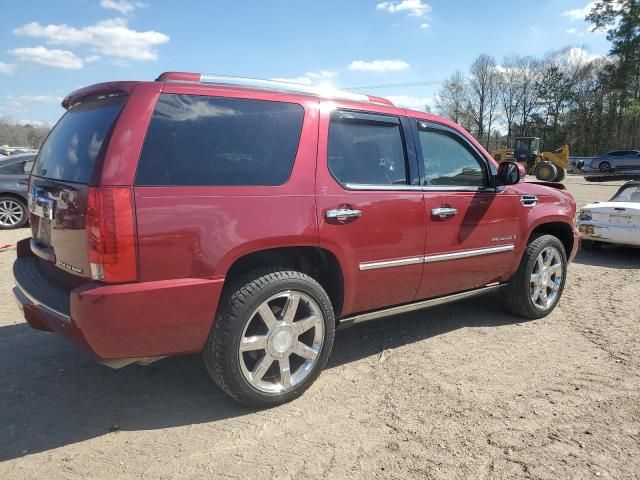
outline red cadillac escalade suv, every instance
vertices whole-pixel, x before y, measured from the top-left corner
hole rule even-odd
[[[75,91],[62,101],[66,111],[44,143],[31,175],[29,207],[32,237],[18,243],[14,293],[28,323],[35,329],[58,332],[105,364],[118,368],[133,362],[147,363],[166,356],[202,352],[210,375],[225,392],[248,405],[266,407],[286,402],[302,394],[319,375],[331,352],[336,328],[499,290],[509,311],[532,319],[547,315],[558,305],[565,283],[568,264],[580,243],[574,227],[575,202],[561,184],[521,183],[523,169],[514,163],[497,164],[475,139],[456,124],[429,114],[397,108],[385,99],[336,91],[321,91],[293,84],[168,71],[152,82],[105,82]]]

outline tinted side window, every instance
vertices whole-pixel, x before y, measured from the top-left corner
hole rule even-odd
[[[419,127],[419,137],[424,161],[426,186],[465,186],[480,187],[488,185],[484,162],[478,159],[468,146],[454,134],[444,130]]]
[[[407,185],[407,181],[405,152],[399,123],[368,121],[356,116],[352,118],[341,118],[339,112],[332,116],[329,130],[328,149],[328,167],[335,178],[343,184],[384,185]]]
[[[25,162],[19,162],[6,165],[0,167],[0,174],[14,175],[23,174],[25,173],[24,168]]]
[[[138,168],[136,183],[140,185],[280,185],[286,182],[290,175],[298,146],[304,114],[303,108],[296,104],[256,100],[187,95],[162,94],[157,104],[147,134]]]

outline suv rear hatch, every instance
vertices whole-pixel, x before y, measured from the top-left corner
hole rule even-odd
[[[111,133],[126,100],[126,95],[99,95],[71,106],[48,136],[40,151],[32,172],[29,195],[30,220],[32,231],[31,248],[34,254],[75,276],[110,282],[121,282],[135,280],[137,276],[132,198],[131,188],[125,187],[101,187],[96,185]]]

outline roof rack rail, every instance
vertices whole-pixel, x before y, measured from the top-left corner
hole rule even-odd
[[[340,99],[394,106],[392,102],[385,98],[339,90],[329,87],[317,86],[301,84],[292,82],[241,77],[213,74],[205,74],[186,72],[163,72],[155,81],[177,81],[198,82],[210,84],[229,86],[236,86],[269,90],[291,93],[298,93],[328,98]]]

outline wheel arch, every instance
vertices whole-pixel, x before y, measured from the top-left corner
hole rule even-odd
[[[544,234],[552,235],[559,239],[564,247],[568,259],[573,251],[575,241],[573,232],[573,228],[568,222],[555,219],[543,220],[532,229],[529,234],[526,243],[529,244],[533,238]]]
[[[325,290],[329,296],[337,319],[342,309],[344,301],[344,278],[342,268],[336,255],[329,250],[315,246],[289,246],[285,247],[275,247],[248,252],[234,259],[227,270],[225,277],[225,286],[239,276],[252,270],[266,266],[274,266],[290,268],[308,275],[315,279]]]

